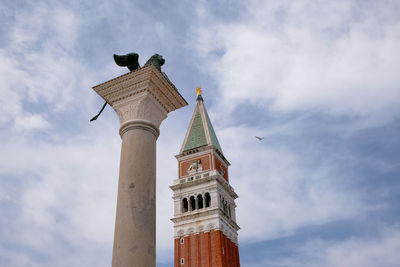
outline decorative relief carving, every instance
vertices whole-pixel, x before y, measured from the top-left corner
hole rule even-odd
[[[192,162],[187,171],[189,174],[193,174],[199,172],[201,172],[203,168],[202,169],[202,164],[201,159],[198,159],[193,162]]]

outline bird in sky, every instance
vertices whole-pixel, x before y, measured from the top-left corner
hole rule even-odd
[[[255,136],[255,138],[256,138],[260,141],[261,141],[265,138],[263,137],[261,137]]]

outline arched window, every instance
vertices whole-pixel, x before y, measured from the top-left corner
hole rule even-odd
[[[205,193],[205,207],[210,207],[211,198],[209,193],[207,193],[209,192]]]
[[[187,212],[188,210],[188,202],[187,198],[183,198],[182,203],[182,212]]]
[[[190,206],[192,211],[196,209],[195,197],[193,196],[191,196],[190,199]]]
[[[203,207],[203,198],[201,194],[200,193],[197,197],[198,207],[198,209],[202,209]]]

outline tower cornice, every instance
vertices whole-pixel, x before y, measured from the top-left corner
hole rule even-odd
[[[174,181],[175,184],[170,186],[171,189],[175,191],[175,190],[193,187],[195,185],[196,185],[213,181],[215,181],[224,188],[226,192],[228,192],[230,196],[234,199],[238,198],[238,196],[235,192],[233,188],[218,172],[214,171],[209,171],[211,172],[206,172],[196,175],[200,176],[199,178],[195,178],[195,174],[193,179],[184,178],[182,179],[178,179]],[[204,176],[207,175],[208,173],[208,176]]]
[[[189,150],[177,155],[175,155],[175,158],[179,160],[183,160],[191,158],[197,155],[201,155],[201,152],[207,152],[214,151],[216,155],[218,155],[221,160],[228,166],[232,165],[230,163],[224,156],[215,146],[211,145],[208,146],[204,146],[196,148]]]

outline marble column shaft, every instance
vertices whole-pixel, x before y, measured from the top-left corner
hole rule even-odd
[[[152,127],[140,122],[134,122],[121,129],[122,146],[121,153],[116,217],[112,263],[112,267],[139,266],[131,263],[140,262],[140,266],[144,266],[155,267],[156,243],[156,234],[155,230],[156,220],[156,142],[159,133]]]

